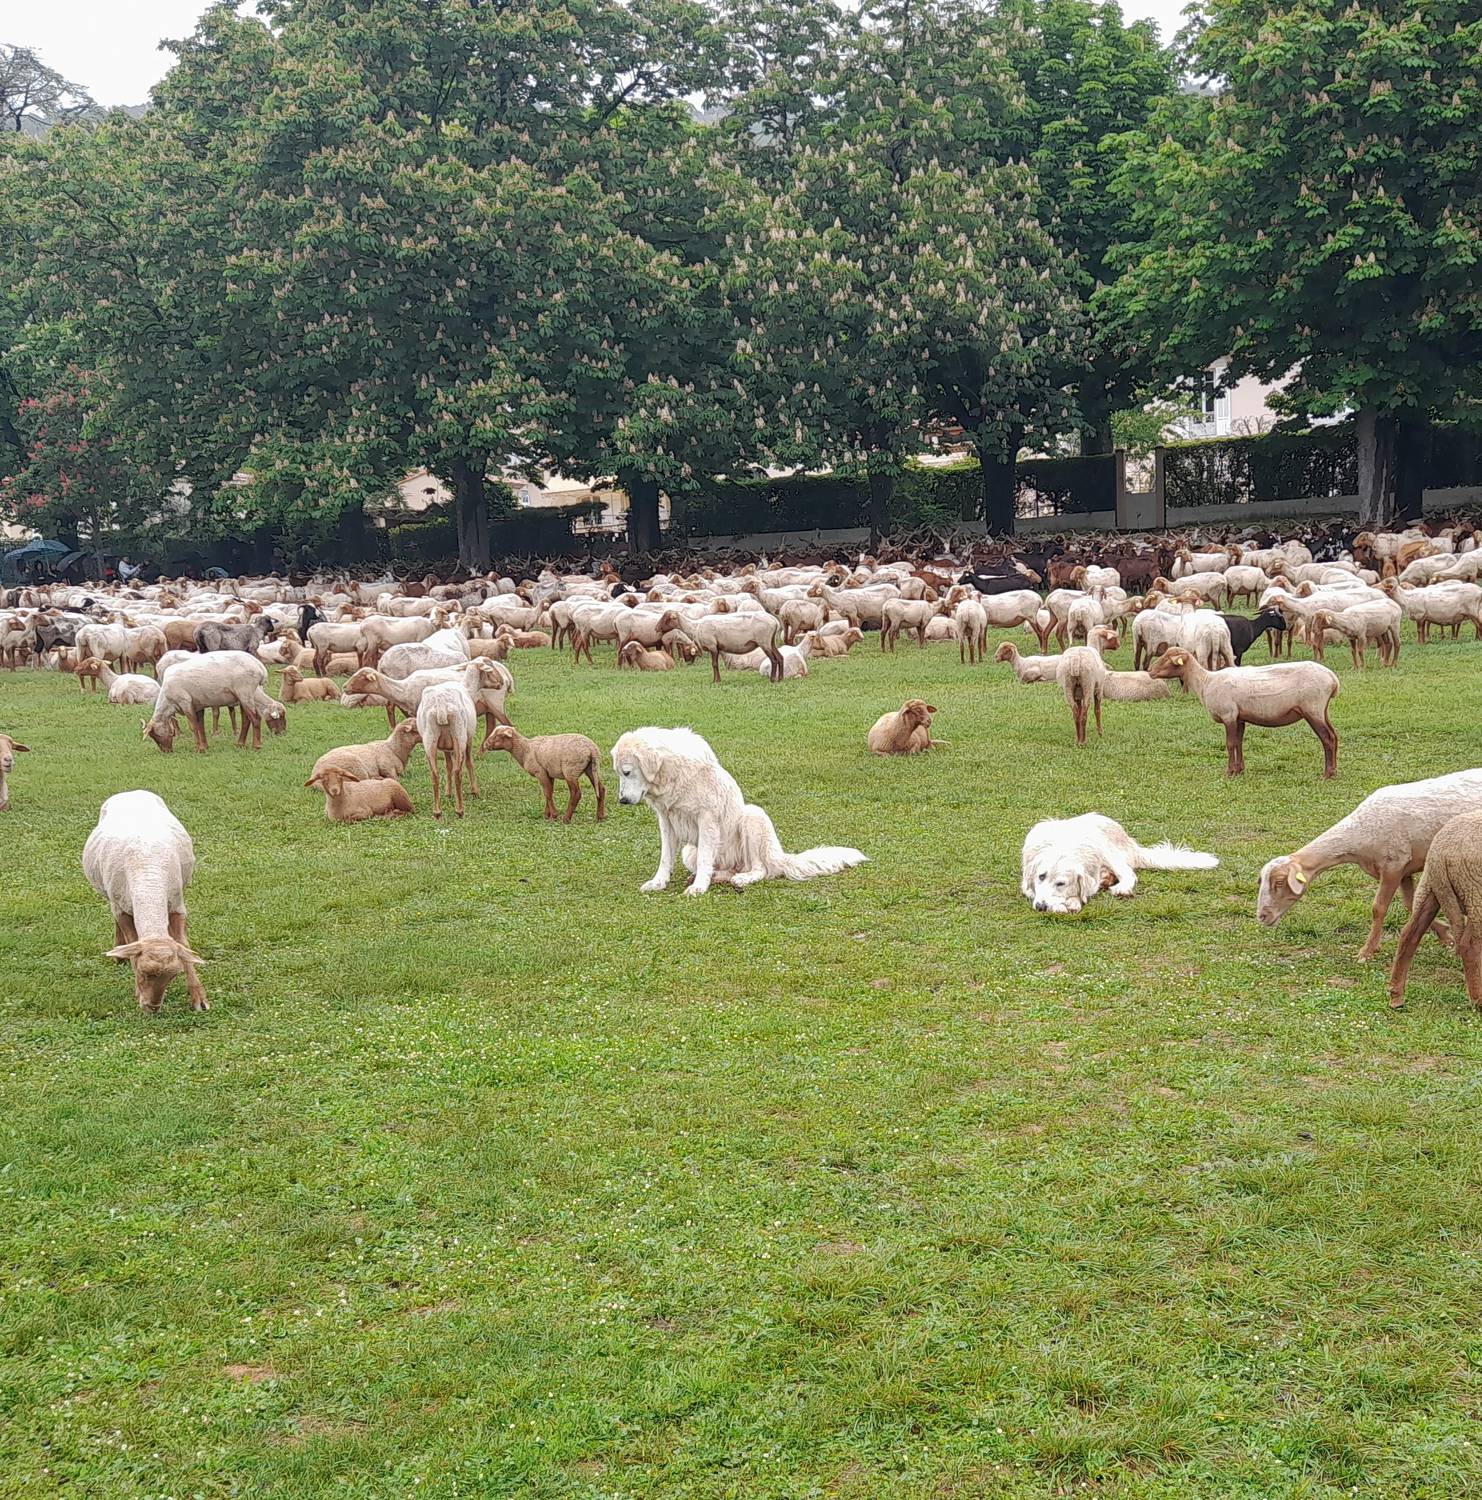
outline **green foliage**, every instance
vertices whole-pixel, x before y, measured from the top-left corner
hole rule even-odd
[[[1112,415],[1111,424],[1114,446],[1138,457],[1145,457],[1164,442],[1169,429],[1179,421],[1194,416],[1197,410],[1192,400],[1186,396],[1156,396]]]
[[[1169,100],[1132,142],[1115,184],[1133,219],[1129,244],[1115,257],[1126,271],[1102,304],[1120,320],[1123,348],[1155,352],[1159,371],[1174,379],[1228,354],[1234,376],[1295,377],[1283,398],[1293,411],[1331,412],[1347,404],[1381,412],[1440,411],[1477,390],[1482,356],[1482,91],[1475,86],[1482,49],[1482,14],[1470,0],[1439,0],[1423,5],[1386,0],[1343,7],[1208,0],[1191,48],[1199,72],[1219,81],[1213,96]]]
[[[1174,93],[1177,80],[1172,54],[1159,44],[1155,26],[1147,20],[1125,21],[1118,5],[1087,0],[998,0],[992,9],[991,33],[999,39],[1023,91],[1016,149],[1024,153],[1037,185],[1034,211],[1061,251],[1073,263],[1072,284],[1089,311],[1095,292],[1114,277],[1107,260],[1110,247],[1129,236],[1130,207],[1112,191],[1112,179],[1121,162],[1126,133],[1143,130],[1156,107]],[[1146,377],[1149,362],[1115,347],[1100,317],[1090,318],[1087,357],[1076,371],[1080,417],[1094,440],[1115,408],[1129,403]]]

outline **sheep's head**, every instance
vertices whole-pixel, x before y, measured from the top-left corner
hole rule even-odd
[[[902,719],[912,728],[923,726],[930,727],[931,718],[939,710],[920,699],[906,701],[901,710]]]
[[[106,953],[106,957],[130,962],[134,974],[136,998],[142,1010],[152,1014],[160,1010],[169,984],[180,974],[189,972],[194,965],[205,962],[185,944],[169,937],[149,937],[113,948]]]
[[[303,681],[302,672],[295,666],[285,666],[281,674],[281,682],[285,685],[295,685]]]
[[[1159,656],[1149,671],[1151,677],[1159,679],[1181,679],[1188,668],[1190,658],[1186,652],[1179,650],[1165,652]]]
[[[78,663],[76,670],[79,675],[89,675],[96,676],[101,675],[106,665],[102,660],[96,657],[90,657]]]
[[[1261,870],[1257,907],[1257,919],[1265,926],[1274,926],[1305,892],[1310,879],[1293,856],[1284,856],[1269,861]]]
[[[7,735],[0,735],[0,773],[7,773],[13,769],[15,753],[29,752],[29,746],[17,742]]]
[[[375,668],[361,668],[354,673],[346,683],[344,690],[346,694],[365,694],[378,693],[380,689],[381,675]]]
[[[675,610],[667,610],[660,616],[657,626],[657,631],[660,637],[674,630],[683,629],[680,615]]]
[[[338,798],[343,792],[345,785],[359,782],[360,777],[352,771],[338,767],[332,766],[319,771],[305,783],[305,787],[321,789],[331,799]]]
[[[286,709],[283,704],[273,700],[269,700],[270,705],[263,717],[264,721],[271,733],[279,735],[286,731],[287,723]]]
[[[484,752],[495,751],[508,751],[513,748],[515,732],[511,726],[503,725],[497,725],[493,731],[486,737],[482,747]]]
[[[1015,660],[1019,654],[1017,646],[1011,642],[1003,642],[997,649],[994,660],[998,662],[1009,662]]]
[[[149,719],[141,721],[143,728],[143,736],[152,739],[163,753],[172,753],[174,740],[180,731],[176,717],[172,715],[165,719]]]

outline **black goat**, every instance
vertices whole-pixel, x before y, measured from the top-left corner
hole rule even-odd
[[[298,634],[301,642],[308,642],[308,630],[312,624],[325,622],[325,618],[316,606],[306,603],[301,608],[298,629]]]
[[[1271,631],[1274,636],[1286,631],[1288,627],[1284,616],[1276,609],[1265,609],[1252,618],[1231,614],[1220,614],[1228,627],[1236,666],[1241,666],[1243,656],[1261,635]],[[1276,643],[1274,637],[1271,646],[1271,655],[1276,656]]]
[[[980,594],[992,596],[1019,590],[1035,589],[1040,581],[1010,569],[1003,573],[986,574],[964,571],[957,580],[957,584],[974,587]]]

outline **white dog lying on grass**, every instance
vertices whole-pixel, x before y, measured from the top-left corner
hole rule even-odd
[[[703,895],[715,880],[743,888],[764,879],[781,878],[799,881],[839,872],[864,862],[867,856],[852,848],[823,846],[791,856],[783,850],[770,819],[763,809],[745,802],[737,782],[722,766],[706,741],[688,728],[645,727],[622,735],[611,754],[619,782],[619,802],[625,806],[647,801],[658,817],[661,839],[660,863],[654,878],[640,888],[645,892],[662,891],[669,882],[676,853],[694,877],[685,894]]]
[[[1110,889],[1113,895],[1130,896],[1137,884],[1137,869],[1186,870],[1214,868],[1220,863],[1215,856],[1163,842],[1147,848],[1136,843],[1117,822],[1095,812],[1070,819],[1042,821],[1030,830],[1022,849],[1021,891],[1038,911],[1060,914],[1075,914],[1101,889]]]

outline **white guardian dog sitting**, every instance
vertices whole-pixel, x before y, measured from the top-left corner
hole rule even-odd
[[[1151,847],[1139,846],[1116,821],[1095,812],[1070,819],[1042,821],[1028,832],[1022,850],[1021,890],[1037,911],[1064,914],[1076,914],[1099,890],[1108,889],[1116,896],[1131,896],[1137,883],[1137,869],[1180,870],[1211,869],[1220,863],[1215,856],[1163,842]]]
[[[702,896],[716,880],[741,888],[766,879],[806,880],[839,872],[866,861],[866,856],[853,848],[822,846],[792,856],[784,851],[766,811],[745,802],[736,780],[722,767],[708,743],[689,728],[644,727],[622,735],[611,752],[619,782],[619,802],[625,806],[647,802],[657,814],[662,842],[658,872],[641,889],[645,892],[661,891],[668,885],[677,853],[693,878],[685,894]]]

